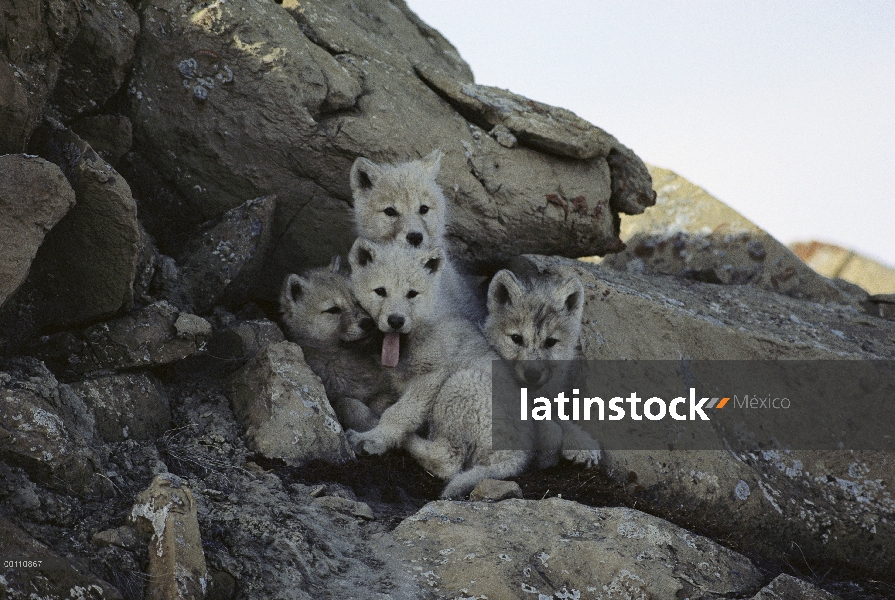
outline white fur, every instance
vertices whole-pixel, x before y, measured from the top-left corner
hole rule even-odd
[[[358,238],[349,254],[352,270],[351,280],[354,293],[361,305],[373,317],[381,331],[401,333],[401,353],[398,365],[392,371],[393,383],[402,393],[398,401],[384,412],[376,429],[362,433],[349,431],[349,440],[360,453],[379,454],[402,445],[428,470],[449,482],[443,495],[451,497],[467,493],[482,479],[489,476],[507,477],[521,473],[530,461],[530,454],[522,451],[494,452],[491,447],[491,361],[496,357],[479,330],[467,319],[445,312],[435,298],[439,291],[445,254],[441,248],[414,248],[405,243],[378,244]],[[425,440],[414,433],[425,423],[429,423],[429,437]],[[395,317],[401,317],[401,327],[395,327]]]
[[[568,361],[580,358],[579,345],[585,291],[579,280],[574,277],[561,281],[547,276],[522,282],[510,270],[502,270],[496,274],[489,286],[488,295],[488,315],[485,321],[484,332],[490,344],[503,359],[515,362],[514,375],[520,385],[541,390],[538,394],[553,397],[555,393],[566,388],[567,373],[555,371],[568,368]],[[539,466],[546,467],[556,463],[560,454],[570,460],[592,466],[599,461],[601,455],[597,443],[573,421],[541,422],[536,430]]]
[[[400,242],[423,248],[444,247],[446,226],[448,219],[448,203],[436,181],[440,168],[442,153],[437,149],[422,159],[394,165],[379,165],[365,158],[357,158],[350,173],[357,236],[379,243]],[[442,312],[455,312],[478,323],[484,316],[484,305],[474,292],[475,286],[473,279],[459,273],[452,261],[446,259],[441,278],[444,291]]]
[[[329,400],[344,427],[362,431],[372,429],[377,424],[379,416],[396,397],[388,377],[376,358],[377,340],[371,337],[370,317],[353,298],[347,276],[340,271],[340,262],[337,256],[328,267],[309,271],[302,276],[291,274],[285,278],[280,296],[281,322],[287,338],[302,347],[307,364],[322,379]]]

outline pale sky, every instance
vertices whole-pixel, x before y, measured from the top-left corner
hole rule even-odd
[[[525,0],[407,0],[411,9],[453,43],[472,68],[477,83],[505,88],[542,102],[567,108],[616,136],[648,163],[674,170],[734,208],[785,243],[814,239],[844,245],[895,267],[895,0],[802,1],[646,0],[560,0],[556,2]]]

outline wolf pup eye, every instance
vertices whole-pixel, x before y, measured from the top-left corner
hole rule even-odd
[[[545,341],[545,347],[550,348],[554,346],[558,343],[558,340],[554,338],[547,338]]]
[[[414,298],[420,294],[415,290],[410,290],[406,295],[408,299],[410,299]]]
[[[324,313],[334,314],[339,314],[343,311],[342,310],[339,306],[334,306],[322,311]]]
[[[422,205],[421,207],[420,205],[419,212],[421,214],[426,214],[430,209],[431,208],[426,205]]]
[[[520,334],[512,334],[510,337],[512,341],[516,344],[522,346],[524,341],[523,338]]]
[[[398,211],[393,207],[388,207],[383,211],[385,215],[392,217],[395,217],[399,215]]]
[[[373,290],[378,295],[382,297],[386,297],[387,295],[386,289],[384,287],[380,287]]]

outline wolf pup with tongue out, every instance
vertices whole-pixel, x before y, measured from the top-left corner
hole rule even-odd
[[[348,439],[357,452],[379,455],[392,448],[404,446],[424,468],[449,482],[443,494],[448,498],[467,493],[482,479],[489,477],[503,478],[520,474],[530,463],[530,453],[519,451],[491,451],[491,361],[497,357],[478,328],[467,319],[444,310],[438,300],[445,257],[442,248],[417,248],[403,243],[377,244],[359,237],[350,251],[352,289],[357,300],[371,316],[384,337],[380,361],[391,374],[393,385],[401,394],[399,400],[385,411],[376,427],[366,432],[348,431]],[[428,440],[417,436],[415,432],[427,422],[430,428]]]

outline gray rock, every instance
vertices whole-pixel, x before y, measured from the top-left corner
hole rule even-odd
[[[214,332],[207,345],[207,354],[214,358],[226,360],[238,360],[250,358],[262,350],[265,346],[285,341],[284,335],[277,324],[267,320],[254,320],[240,322]]]
[[[144,543],[135,529],[129,526],[122,526],[116,528],[97,532],[91,538],[91,542],[101,547],[113,545],[122,548],[136,552],[142,548]]]
[[[186,12],[176,0],[144,5],[142,29],[129,99],[139,153],[150,157],[162,178],[173,182],[184,203],[172,207],[183,219],[216,217],[247,199],[277,193],[278,201],[270,268],[264,274],[265,293],[274,296],[284,275],[301,266],[327,265],[333,254],[346,252],[353,238],[348,172],[355,157],[363,155],[379,162],[395,162],[425,155],[437,147],[445,153],[439,178],[453,206],[449,240],[453,252],[467,262],[491,262],[522,252],[557,253],[573,256],[603,253],[619,249],[613,204],[631,209],[637,204],[632,199],[613,201],[608,147],[601,156],[574,161],[524,147],[507,148],[462,116],[418,76],[416,69],[438,71],[462,85],[472,82],[468,68],[448,45],[400,4],[377,0],[359,7],[349,2],[254,3],[190,7]],[[235,50],[247,44],[257,48],[252,54]],[[631,189],[643,181],[627,176]]]
[[[654,205],[656,201],[656,194],[652,187],[651,175],[643,161],[635,155],[633,151],[617,142],[608,155],[607,160],[611,176],[611,196],[609,205],[613,210],[630,215],[642,214],[646,208]]]
[[[494,502],[512,498],[522,499],[522,492],[519,484],[515,482],[490,479],[484,479],[476,485],[469,496],[470,501],[487,501]]]
[[[249,447],[271,458],[279,458],[293,465],[301,465],[314,458],[340,464],[354,458],[346,437],[327,398],[321,381],[305,364],[301,348],[292,342],[281,342],[266,347],[233,377],[230,397],[234,412],[245,428]]]
[[[141,223],[138,223],[139,237],[139,253],[133,291],[134,302],[136,306],[144,306],[151,303],[156,299],[153,295],[153,281],[159,268],[162,257],[159,253],[153,238],[146,230]]]
[[[518,144],[518,140],[506,126],[502,125],[495,125],[489,132],[490,136],[497,140],[499,144],[507,148],[515,148]]]
[[[511,133],[521,144],[545,152],[577,159],[605,158],[618,142],[613,136],[567,110],[531,100],[508,90],[466,82],[462,82],[424,67],[417,67],[418,74],[429,85],[435,89],[462,114],[469,120],[488,130],[500,125]]]
[[[624,251],[602,259],[604,265],[617,269],[637,272],[671,274],[709,283],[728,285],[746,284],[817,302],[859,303],[867,297],[860,289],[849,290],[812,270],[790,250],[759,227],[697,186],[672,171],[650,166],[650,172],[658,198],[656,206],[643,215],[622,217],[621,236],[627,247]]]
[[[204,535],[215,541],[206,544],[205,553],[209,569],[225,572],[236,581],[237,597],[309,600],[320,598],[360,598],[373,600],[434,599],[414,581],[398,557],[397,543],[388,532],[392,527],[391,519],[371,520],[354,516],[361,506],[328,499],[329,506],[318,505],[309,493],[316,489],[331,496],[337,494],[352,502],[357,501],[348,488],[337,483],[311,487],[298,484],[285,485],[277,475],[245,460],[247,452],[232,413],[214,397],[199,403],[196,395],[185,399],[184,410],[189,421],[198,425],[181,435],[180,453],[188,455],[209,467],[190,480],[195,496],[200,527]],[[214,440],[229,439],[232,447]],[[348,511],[334,510],[336,503]],[[231,447],[232,454],[222,450]]]
[[[0,238],[3,242],[0,246],[0,306],[12,295],[25,280],[37,251],[45,236],[71,208],[75,203],[75,194],[62,172],[56,165],[42,159],[26,155],[0,155]]]
[[[270,196],[248,201],[229,211],[218,219],[203,226],[202,231],[189,242],[178,260],[184,290],[193,301],[195,310],[201,313],[209,310],[218,303],[236,307],[246,302],[252,293],[269,247],[276,197]]]
[[[156,380],[149,375],[141,374],[124,374],[101,377],[71,384],[72,389],[79,395],[90,408],[96,420],[96,428],[100,437],[106,442],[119,442],[128,439],[142,440],[155,439],[170,427],[171,415],[168,401]]]
[[[84,405],[67,386],[60,385],[48,370],[36,361],[15,361],[5,366],[5,372],[0,372],[0,459],[11,465],[23,468],[32,480],[51,489],[81,495],[104,491],[97,474],[100,470],[100,461],[90,444],[93,437],[92,424],[84,414]]]
[[[409,71],[416,65],[425,65],[439,70],[463,82],[473,82],[473,74],[454,46],[437,31],[425,23],[403,2],[394,2],[388,6],[378,3],[359,5],[348,0],[302,2],[298,0],[284,0],[282,5],[297,22],[302,33],[311,41],[333,55],[349,54],[379,61],[404,71]]]
[[[889,319],[895,319],[895,294],[879,294],[875,295],[869,296],[868,301],[872,312],[882,318]]]
[[[201,317],[187,313],[181,312],[178,316],[174,323],[175,331],[177,338],[190,342],[196,346],[200,346],[205,340],[209,339],[212,333],[212,327],[206,320]]]
[[[540,151],[582,160],[606,158],[611,176],[611,195],[609,205],[614,211],[629,214],[639,214],[655,203],[656,196],[647,167],[631,150],[619,143],[615,137],[565,109],[540,103],[503,89],[469,83],[463,83],[422,67],[416,67],[418,75],[471,122],[490,131],[489,135],[495,138],[502,147],[513,148],[517,143]],[[562,208],[576,212],[588,212],[587,198],[570,196],[571,204]],[[603,210],[598,202],[591,216],[598,218]]]
[[[802,450],[754,452],[730,441],[730,452],[694,452],[667,450],[604,452],[611,477],[633,494],[665,506],[681,506],[679,514],[698,522],[708,511],[725,535],[736,536],[744,546],[763,556],[779,556],[782,548],[798,547],[792,557],[851,565],[884,577],[887,565],[895,561],[895,509],[890,482],[895,481],[895,467],[886,452],[806,451]],[[676,360],[823,359],[895,359],[895,323],[864,314],[852,306],[806,302],[749,286],[726,288],[667,277],[622,273],[579,261],[529,256],[520,258],[513,267],[517,272],[546,271],[580,278],[585,288],[582,345],[586,359]],[[865,543],[870,534],[874,543]]]
[[[124,155],[130,150],[133,142],[132,127],[130,120],[125,115],[95,115],[81,118],[72,124],[71,129],[95,150],[102,159],[116,166]]]
[[[78,332],[66,332],[46,337],[33,347],[33,352],[64,378],[71,379],[83,374],[108,369],[126,369],[162,365],[181,360],[200,351],[211,332],[211,326],[200,317],[183,313],[165,301],[159,301],[123,317],[95,325]]]
[[[149,487],[138,495],[130,515],[138,530],[150,537],[149,548],[148,585],[144,596],[147,600],[192,599],[204,599],[207,583],[207,570],[197,515],[196,502],[190,489],[176,476],[166,474],[155,477]]]
[[[133,57],[136,41],[139,34],[139,18],[129,3],[124,0],[84,0],[77,34],[65,54],[59,74],[59,80],[50,99],[66,117],[70,118],[95,112],[103,106],[122,85]]]
[[[21,152],[25,149],[32,126],[34,116],[29,106],[27,93],[20,79],[16,77],[15,67],[11,65],[0,54],[0,155]]]
[[[807,582],[785,574],[781,574],[749,600],[836,600],[838,596],[833,595]]]
[[[367,520],[373,520],[376,518],[368,504],[336,496],[324,496],[314,499],[313,504],[319,507],[350,515]]]
[[[712,598],[740,596],[759,587],[763,575],[744,556],[661,519],[627,508],[593,508],[557,498],[538,501],[512,499],[497,503],[431,502],[399,525],[393,533],[402,547],[402,557],[419,582],[429,585],[440,597],[513,598],[527,597],[586,598],[601,593],[617,597],[640,598]]]
[[[48,120],[32,137],[31,146],[35,151],[59,165],[74,188],[77,203],[47,236],[35,258],[28,278],[15,298],[3,311],[2,321],[33,320],[32,335],[79,325],[110,317],[133,306],[133,289],[140,247],[140,238],[135,204],[126,181],[82,140],[57,122]]]
[[[56,84],[65,53],[78,31],[83,8],[81,4],[62,0],[28,0],[16,1],[4,0],[0,5],[3,17],[0,21],[0,154],[24,152],[33,129],[39,121],[49,97]]]
[[[3,550],[3,560],[22,560],[39,561],[41,568],[5,568],[0,578],[0,595],[11,600],[39,598],[89,598],[97,600],[119,600],[123,597],[116,588],[96,576],[55,553],[5,518],[0,517],[0,546]]]

